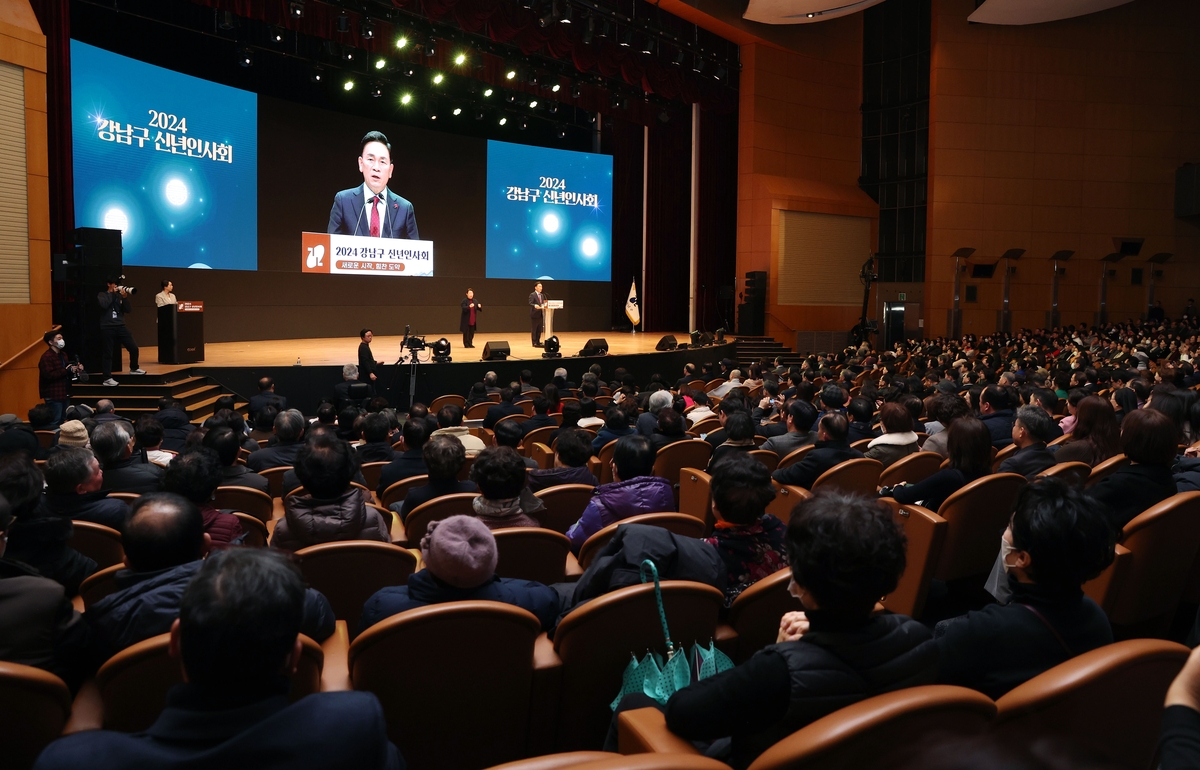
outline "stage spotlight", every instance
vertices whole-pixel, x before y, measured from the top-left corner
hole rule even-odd
[[[558,139],[565,139],[566,135],[566,128],[560,125],[556,130],[556,134]]]
[[[484,90],[483,95],[485,97],[490,97],[494,92],[493,88],[488,88]]]
[[[610,99],[611,108],[615,109],[619,108],[622,100],[620,95],[616,93],[612,93]]]
[[[659,112],[657,117],[660,122],[665,123],[669,122],[671,117],[670,113],[664,109]]]
[[[441,73],[437,73],[433,78],[433,82],[435,85],[439,85],[444,81],[444,77]]]
[[[481,121],[485,118],[485,114],[483,110],[477,110],[475,114],[475,118],[477,121]]]
[[[376,83],[372,85],[370,93],[372,97],[377,98],[381,97],[383,94],[383,89],[380,83]]]
[[[425,55],[428,57],[432,57],[436,55],[436,38],[431,35],[427,40],[424,47]]]
[[[353,90],[355,84],[353,80],[346,80],[343,86],[344,90],[348,92]]]
[[[438,120],[438,112],[436,100],[431,98],[427,102],[426,111],[427,117],[431,120]]]
[[[364,39],[372,39],[374,35],[373,21],[368,17],[364,17],[360,25],[360,36]]]
[[[302,18],[304,14],[304,0],[292,0],[289,5],[289,15],[293,18]]]
[[[562,86],[558,83],[553,84],[550,89],[552,93],[556,93],[560,91]]]
[[[239,50],[238,55],[238,60],[241,67],[252,67],[254,63],[254,54],[253,50],[247,47]]]
[[[656,47],[656,41],[653,36],[647,35],[641,48],[641,53],[649,55],[653,55]]]
[[[587,15],[582,38],[585,45],[589,45],[593,42],[596,32],[596,21],[594,16],[590,11]]]
[[[411,77],[414,75],[415,71],[414,67],[411,65],[405,65],[400,69],[401,74],[407,77]]]
[[[684,48],[679,48],[676,53],[672,61],[677,66],[682,66],[686,58],[686,52]]]
[[[432,343],[431,350],[434,361],[438,363],[447,363],[452,361],[451,354],[452,348],[451,343],[444,337]]]
[[[521,118],[518,125],[520,131],[525,131],[528,127],[528,122],[526,118]]]
[[[610,36],[610,27],[609,22],[605,19],[600,19],[599,23],[596,30],[596,37],[607,38]]]
[[[563,24],[572,24],[573,12],[571,5],[566,0],[562,0],[562,9],[561,16],[558,21]]]
[[[702,74],[706,65],[706,61],[698,54],[694,56],[693,66],[692,68],[695,73]]]
[[[498,122],[498,125],[502,126],[506,125],[507,121],[507,117],[501,117]]]
[[[726,67],[722,65],[719,65],[716,70],[714,77],[717,80],[721,80],[725,79],[728,75],[728,71]]]
[[[572,84],[571,95],[573,99],[577,99],[581,98],[582,94],[582,85],[579,83]]]
[[[284,40],[284,32],[283,28],[276,26],[272,26],[270,32],[270,37],[273,42],[278,43],[282,43]]]
[[[517,75],[517,71],[515,67],[511,67],[505,71],[505,79],[510,81],[515,80]]]
[[[557,102],[550,102],[547,106],[547,112],[552,115],[557,113],[559,106]]]
[[[725,337],[727,330],[723,327],[716,329],[715,336],[716,342],[722,344],[725,342]]]
[[[633,40],[633,30],[627,27],[623,32],[619,32],[618,37],[618,44],[622,47],[631,47]]]
[[[344,46],[341,53],[343,60],[348,61],[353,61],[355,57],[354,56],[354,49],[349,46]]]
[[[462,109],[458,107],[456,107],[452,112],[453,115],[456,116],[460,115],[462,113]]]
[[[412,101],[412,95],[408,93],[404,93],[400,99],[400,103],[405,106],[409,105]]]
[[[375,67],[378,70],[383,70],[386,66],[386,60],[381,58],[376,60]]]
[[[460,52],[456,55],[454,60],[455,64],[461,66],[466,63],[467,58],[465,53]]]
[[[324,77],[324,71],[322,67],[318,66],[314,66],[310,72],[310,81],[314,83],[319,83],[323,81]]]
[[[235,17],[232,11],[224,10],[226,11],[218,11],[218,25],[221,30],[232,30],[235,25]]]
[[[691,345],[693,347],[699,347],[701,343],[701,332],[698,330],[694,330],[690,333]]]
[[[557,336],[552,336],[543,341],[543,358],[561,358],[560,347],[560,342]]]
[[[538,100],[531,100],[528,105],[530,109],[532,109],[536,108],[538,104]]]
[[[510,104],[514,104],[517,98],[517,94],[511,92],[505,93],[505,101]]]
[[[406,47],[409,42],[407,36],[401,35],[396,41],[395,47],[398,49],[402,49]]]
[[[337,17],[336,24],[336,28],[339,33],[346,33],[350,31],[350,20],[348,15],[344,12]]]
[[[550,27],[559,17],[559,12],[557,0],[554,1],[538,19],[538,23],[539,27],[544,28]]]

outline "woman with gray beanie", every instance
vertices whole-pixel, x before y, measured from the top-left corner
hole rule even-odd
[[[538,618],[544,631],[552,625],[560,612],[558,594],[552,589],[538,582],[498,577],[495,573],[498,557],[495,539],[486,525],[475,517],[460,515],[430,523],[420,545],[424,569],[410,576],[406,585],[386,587],[375,593],[365,604],[358,633],[387,618],[404,611],[436,603],[471,600],[495,601],[514,605],[530,611]]]

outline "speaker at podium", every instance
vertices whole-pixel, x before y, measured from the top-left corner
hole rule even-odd
[[[204,303],[200,301],[180,301],[175,303],[164,305],[158,308],[158,359],[161,364],[180,364],[197,363],[204,360]]]

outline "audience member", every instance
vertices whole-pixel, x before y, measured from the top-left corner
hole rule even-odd
[[[201,567],[214,542],[204,528],[203,516],[196,505],[180,495],[165,492],[144,495],[134,503],[123,539],[126,569],[119,571],[114,578],[117,590],[92,605],[83,615],[92,631],[98,663],[138,642],[169,631],[178,614],[184,590]],[[314,589],[307,589],[301,632],[320,642],[333,633],[335,620],[328,601]]]
[[[147,462],[165,468],[175,456],[174,452],[163,451],[164,435],[164,425],[151,415],[142,415],[134,422],[134,431],[135,443],[133,451],[133,455],[140,455],[142,462]],[[182,440],[179,445],[181,450],[183,445]]]
[[[251,453],[246,462],[251,471],[259,472],[276,467],[293,466],[299,453],[304,446],[303,439],[306,425],[304,417],[297,409],[280,411],[276,416],[273,425],[274,436],[278,444],[265,447]]]
[[[545,427],[558,427],[558,422],[551,414],[552,403],[544,396],[539,394],[533,398],[533,406],[534,414],[527,420],[519,425],[523,434]],[[507,420],[506,423],[513,423],[513,420]]]
[[[479,519],[491,530],[509,527],[540,527],[536,514],[544,509],[544,504],[526,489],[526,467],[521,456],[512,447],[488,447],[476,457],[470,472],[470,478],[478,487],[480,494],[473,502],[473,515]]]
[[[469,481],[459,481],[458,477],[466,460],[466,455],[461,443],[451,436],[437,436],[425,443],[422,450],[423,466],[427,468],[428,479],[425,485],[410,489],[403,501],[391,505],[391,509],[399,515],[402,522],[406,521],[408,515],[419,506],[441,496],[452,494],[478,492],[475,482]]]
[[[44,480],[42,473],[28,456],[22,453],[0,456],[0,495],[7,500],[13,520],[6,530],[6,558],[24,563],[45,577],[61,584],[67,597],[75,597],[82,581],[97,570],[96,562],[74,550],[69,543],[73,534],[72,520],[66,516],[56,515],[42,503]]]
[[[719,461],[712,469],[712,510],[715,521],[713,534],[704,540],[716,548],[726,567],[728,578],[724,594],[727,608],[747,587],[787,566],[784,543],[786,527],[778,518],[766,513],[766,506],[776,497],[767,466],[744,454],[732,454]]]
[[[495,446],[504,446],[512,448],[520,454],[519,450],[524,434],[522,426],[511,420],[504,420],[497,424],[494,432]],[[522,459],[527,469],[534,470],[539,468],[537,462],[530,458],[522,455]]]
[[[688,440],[692,438],[685,430],[685,419],[680,413],[670,406],[666,406],[659,410],[656,421],[656,428],[648,437],[652,447],[656,452],[666,446],[675,442]]]
[[[237,486],[250,488],[269,493],[269,484],[268,479],[252,471],[245,465],[238,462],[240,446],[239,438],[232,428],[222,426],[208,430],[202,441],[202,446],[209,448],[216,452],[221,469],[220,487]]]
[[[787,432],[768,439],[760,448],[774,452],[782,459],[795,450],[814,443],[818,437],[812,429],[817,419],[817,411],[811,403],[796,398],[785,403],[782,413]]]
[[[388,487],[397,482],[413,476],[424,475],[428,472],[423,456],[423,448],[429,437],[428,424],[422,420],[414,420],[410,418],[402,427],[402,442],[404,449],[396,455],[392,461],[381,470],[377,494],[381,497]]]
[[[492,406],[488,409],[482,424],[483,428],[493,429],[496,423],[504,417],[515,414],[524,414],[524,410],[514,403],[515,392],[510,386],[500,389],[500,402]]]
[[[259,393],[251,397],[247,409],[252,419],[259,412],[269,406],[274,408],[279,412],[287,411],[287,398],[276,393],[274,380],[269,377],[262,377],[258,382]]]
[[[991,473],[991,460],[992,434],[983,422],[972,417],[963,417],[954,421],[948,430],[948,441],[949,467],[942,469],[920,482],[884,488],[884,494],[889,494],[902,504],[919,504],[936,512],[948,497],[969,483]]]
[[[1145,408],[1128,415],[1121,423],[1121,451],[1131,461],[1090,487],[1089,495],[1107,507],[1110,523],[1118,532],[1131,520],[1152,506],[1176,494],[1175,482],[1171,470],[1177,450],[1177,428],[1168,417],[1152,408]]]
[[[593,454],[598,454],[605,445],[622,437],[636,433],[635,429],[629,425],[629,420],[626,412],[620,405],[611,404],[604,410],[604,425],[598,432],[592,443]]]
[[[201,511],[204,530],[217,545],[239,543],[244,536],[240,521],[231,513],[219,511],[214,504],[215,494],[222,480],[221,462],[215,450],[201,446],[192,449],[175,458],[164,474],[162,485],[164,491],[178,494],[196,505]]]
[[[576,554],[589,537],[610,524],[643,513],[675,511],[676,506],[672,484],[667,479],[652,475],[656,454],[649,441],[641,435],[626,435],[618,440],[611,465],[614,482],[599,486],[579,519],[566,533]]]
[[[292,551],[320,543],[349,540],[370,540],[391,542],[389,522],[375,509],[366,506],[369,493],[351,484],[356,468],[352,450],[347,442],[328,435],[320,435],[302,447],[296,458],[295,471],[305,490],[284,497],[285,516],[278,521],[270,542],[271,546]]]
[[[554,464],[552,468],[531,470],[528,474],[528,489],[532,492],[564,484],[584,484],[595,487],[599,481],[587,466],[592,455],[591,444],[591,435],[585,431],[577,429],[569,429],[560,433],[554,448]]]
[[[787,547],[793,575],[789,590],[806,609],[783,616],[778,644],[766,647],[734,669],[700,680],[676,692],[664,707],[668,729],[685,740],[704,742],[710,755],[744,769],[765,750],[802,727],[838,709],[875,695],[935,681],[937,670],[937,648],[926,627],[903,615],[873,612],[876,601],[894,589],[905,566],[905,535],[892,521],[892,513],[878,502],[861,496],[829,492],[800,503],[787,528]],[[622,699],[620,710],[656,705],[638,692]]]
[[[560,598],[554,590],[538,582],[499,577],[495,573],[498,557],[495,539],[488,527],[476,517],[461,515],[430,523],[420,544],[424,568],[408,578],[406,585],[382,588],[365,604],[359,627],[361,633],[382,620],[408,610],[432,604],[460,601],[492,601],[518,606],[538,617],[544,631],[552,627],[559,613]]]
[[[1077,461],[1084,462],[1093,467],[1121,451],[1120,423],[1110,403],[1098,396],[1088,396],[1079,401],[1075,409],[1075,423],[1068,439],[1058,446],[1054,456],[1057,463]]]
[[[84,424],[79,420],[70,420],[65,422],[60,426],[57,439],[57,445],[60,449],[64,447],[78,447],[91,449],[90,437]]]
[[[754,441],[755,429],[749,413],[743,410],[729,415],[724,424],[724,431],[725,439],[712,453],[708,467],[711,468],[722,459],[734,454],[747,453],[757,448]]]
[[[375,695],[363,692],[319,692],[289,704],[287,676],[295,672],[301,658],[306,596],[300,571],[283,555],[263,549],[232,549],[211,554],[201,565],[181,596],[178,617],[171,625],[171,655],[182,662],[185,682],[169,691],[165,709],[149,730],[133,734],[108,731],[84,731],[58,740],[45,750],[36,765],[40,770],[147,767],[209,767],[306,768],[347,767],[375,770],[403,770],[403,760],[388,739],[383,711]]]
[[[14,520],[9,502],[0,495],[0,660],[43,669],[61,677],[74,692],[89,671],[88,658],[90,639],[87,627],[67,596],[63,585],[42,575],[34,568],[20,561],[6,556],[8,535]]]
[[[798,486],[808,490],[824,472],[847,460],[863,457],[863,453],[851,447],[848,438],[848,422],[844,414],[833,412],[825,412],[818,423],[817,439],[813,449],[809,450],[801,460],[781,469],[775,470],[772,476],[779,484]]]
[[[360,463],[383,462],[392,462],[395,458],[395,452],[389,439],[391,428],[390,420],[383,413],[371,413],[364,416],[362,436],[365,443],[355,449]]]
[[[438,429],[432,432],[431,436],[445,435],[457,438],[462,444],[468,456],[474,456],[483,450],[486,446],[481,439],[471,434],[468,428],[462,425],[463,419],[463,411],[461,407],[455,404],[450,404],[441,408],[437,415]]]
[[[90,450],[76,447],[63,447],[48,458],[44,470],[46,484],[45,503],[51,513],[59,517],[96,523],[122,532],[129,509],[125,501],[109,497],[107,491],[102,490],[103,474],[98,461]]]
[[[922,451],[934,452],[948,459],[948,445],[949,427],[959,418],[972,415],[969,403],[956,393],[940,393],[933,398],[931,405],[932,414],[942,429],[930,435],[921,447]]]
[[[164,469],[133,455],[134,439],[130,424],[122,421],[110,421],[98,425],[92,433],[91,440],[93,451],[99,460],[103,471],[102,489],[112,492],[126,492],[140,494],[159,490]]]
[[[863,456],[880,461],[885,469],[896,462],[920,450],[918,438],[913,429],[913,420],[909,411],[898,402],[884,403],[880,410],[880,425],[884,434],[870,441]]]
[[[989,432],[992,437],[992,445],[998,449],[1002,449],[1012,443],[1011,431],[1015,417],[1008,393],[1002,388],[996,385],[988,385],[982,392],[980,396],[980,418],[988,428]]]
[[[1037,406],[1021,406],[1017,411],[1012,431],[1013,444],[1017,447],[1016,451],[1001,462],[997,472],[1018,474],[1032,480],[1039,474],[1056,464],[1055,454],[1046,448],[1046,438],[1050,433],[1053,420],[1044,410]]]
[[[1114,641],[1107,615],[1080,589],[1083,583],[1097,576],[1114,558],[1115,533],[1110,526],[1105,511],[1084,494],[1055,479],[1045,479],[1023,487],[1009,525],[1002,535],[999,556],[1008,600],[938,624],[935,631],[939,652],[939,681],[976,689],[994,700],[1037,675],[1073,657]]]
[[[269,442],[275,440],[274,425],[274,421],[280,411],[271,406],[269,406],[252,416],[253,427],[248,434],[248,438],[256,442],[261,441],[265,441]]]
[[[170,396],[163,396],[158,401],[159,411],[152,416],[160,425],[163,431],[162,442],[162,448],[174,452],[182,451],[188,435],[195,429],[183,404]],[[231,404],[228,408],[232,410],[235,404]],[[146,444],[147,449],[152,445]]]

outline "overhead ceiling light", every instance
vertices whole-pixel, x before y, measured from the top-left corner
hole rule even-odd
[[[289,5],[289,15],[293,18],[302,18],[304,15],[304,0],[292,0]]]
[[[571,5],[565,0],[563,0],[561,15],[558,21],[563,24],[572,24],[573,11]]]
[[[530,109],[536,108],[538,104],[538,100],[531,100],[528,105]]]
[[[346,80],[343,86],[344,90],[348,92],[354,89],[355,84],[353,80]]]
[[[703,57],[698,54],[694,56],[693,65],[692,70],[698,74],[702,74],[704,70],[706,62]]]
[[[686,52],[684,48],[679,48],[676,53],[672,60],[673,64],[677,66],[682,66],[686,58]]]
[[[506,102],[511,104],[515,103],[517,98],[517,94],[513,92],[507,92],[504,96]]]
[[[548,113],[552,114],[556,114],[559,107],[557,102],[552,101],[548,103],[547,108]]]
[[[507,121],[507,117],[501,117],[498,122],[499,125],[502,126],[506,125]]]
[[[475,120],[480,121],[484,119],[485,115],[484,111],[481,109],[476,111],[475,116]]]
[[[314,66],[310,72],[310,81],[314,83],[319,83],[323,81],[324,77],[324,71],[322,67],[318,66]]]
[[[557,138],[564,139],[566,135],[566,128],[560,125],[556,131]]]
[[[400,99],[400,103],[405,106],[409,105],[412,101],[412,95],[408,93],[404,93]]]
[[[518,126],[521,131],[525,131],[528,127],[528,123],[527,119],[523,118],[519,122]]]
[[[395,45],[396,49],[402,49],[406,47],[409,42],[407,36],[403,35],[397,38]]]
[[[336,28],[339,33],[346,33],[350,31],[350,20],[348,15],[344,11],[338,15],[336,22]]]
[[[433,78],[433,82],[435,85],[439,85],[444,81],[444,77],[441,73],[437,73]]]
[[[247,47],[239,50],[238,59],[240,66],[249,68],[254,65],[254,51]]]
[[[714,77],[717,80],[724,80],[728,75],[728,71],[726,67],[722,65],[719,65],[716,70]]]
[[[650,35],[647,35],[642,45],[641,52],[648,55],[653,55],[656,47],[656,41],[654,37]]]
[[[579,83],[572,84],[571,95],[573,99],[577,99],[581,98],[582,94],[582,85]]]
[[[438,116],[437,102],[433,99],[429,99],[427,103],[426,110],[427,117],[431,120],[437,120]]]
[[[466,63],[467,58],[465,53],[461,52],[456,55],[454,60],[455,64],[461,66]]]
[[[368,17],[364,17],[360,24],[360,36],[364,39],[372,39],[374,35],[374,30],[373,21]]]
[[[282,27],[276,26],[272,26],[270,30],[270,37],[273,42],[278,43],[282,43],[284,40],[284,31]]]
[[[381,58],[376,60],[375,65],[376,70],[383,70],[386,66],[386,60]]]
[[[485,97],[490,97],[494,92],[493,88],[488,88],[484,90],[483,95]]]
[[[630,47],[632,44],[633,31],[628,27],[623,32],[618,33],[618,44],[622,47]]]
[[[377,98],[381,97],[383,94],[383,89],[381,84],[377,83],[372,85],[370,93],[372,97]]]
[[[432,57],[436,55],[436,38],[431,35],[427,40],[424,47],[426,57]]]
[[[456,107],[452,112],[453,115],[456,116],[460,115],[462,113],[462,109],[458,107]]]
[[[349,46],[344,46],[342,49],[342,56],[343,60],[350,61],[354,60],[354,49]]]

